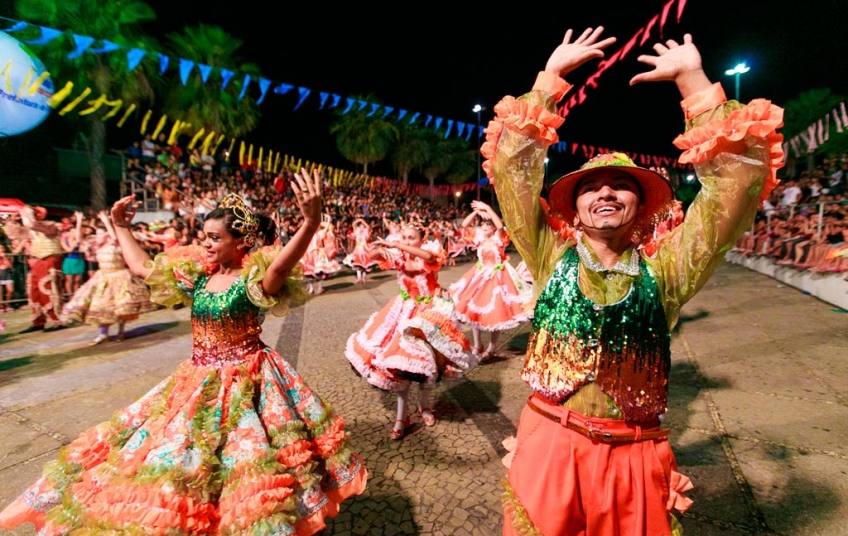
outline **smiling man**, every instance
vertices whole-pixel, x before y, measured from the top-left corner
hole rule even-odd
[[[711,84],[701,66],[701,57],[688,34],[681,45],[672,40],[654,46],[656,54],[637,58],[655,69],[635,76],[630,82],[674,81],[683,98],[687,132],[674,141],[684,152],[680,162],[693,164],[703,187],[681,225],[668,232],[658,244],[654,234],[656,223],[667,218],[674,197],[666,176],[635,165],[624,153],[601,154],[552,185],[547,203],[539,202],[547,147],[557,142],[556,130],[562,123],[555,106],[571,87],[561,78],[588,60],[601,57],[614,38],[600,39],[602,28],[588,29],[572,42],[570,29],[538,77],[532,92],[518,99],[506,96],[495,108],[498,117],[487,127],[487,140],[481,151],[490,160],[483,166],[495,186],[507,229],[540,289],[521,378],[534,390],[521,415],[506,488],[504,534],[542,534],[548,536],[625,535],[631,536],[681,534],[681,528],[670,512],[686,510],[691,502],[681,494],[693,486],[678,470],[660,419],[667,409],[671,333],[683,304],[695,294],[719,266],[725,253],[751,224],[761,197],[773,188],[782,153],[776,128],[782,125],[782,110],[761,99],[746,106],[726,99],[720,84]]]

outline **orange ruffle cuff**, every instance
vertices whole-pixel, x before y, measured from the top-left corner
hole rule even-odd
[[[542,91],[549,94],[558,102],[562,99],[565,93],[573,86],[557,75],[546,71],[540,71],[533,86],[533,91]]]
[[[505,96],[494,108],[496,116],[485,129],[486,140],[481,147],[480,151],[486,160],[482,165],[487,177],[492,181],[492,161],[497,151],[497,146],[504,128],[520,133],[547,146],[557,142],[559,138],[556,131],[562,124],[564,119],[540,105],[523,100],[516,99],[511,96]]]
[[[775,174],[783,164],[784,156],[782,144],[783,136],[776,131],[783,125],[783,109],[764,99],[755,99],[743,108],[731,112],[727,118],[712,120],[677,137],[673,142],[675,146],[684,151],[679,160],[682,163],[698,164],[707,161],[724,152],[739,153],[738,145],[745,143],[745,138],[749,136],[764,139],[768,143],[770,156],[770,170],[760,197],[761,201],[766,199],[779,182]]]
[[[681,106],[684,112],[686,121],[688,121],[701,114],[722,104],[727,101],[726,95],[720,83],[714,83],[708,88],[698,92],[686,98],[681,102]]]

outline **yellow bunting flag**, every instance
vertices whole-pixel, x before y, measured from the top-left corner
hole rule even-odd
[[[107,101],[107,97],[105,95],[101,94],[102,95],[93,101],[89,101],[89,107],[79,112],[81,116],[89,115],[97,111]]]
[[[180,130],[181,124],[182,124],[180,120],[176,120],[172,127],[167,141],[168,145],[174,145],[177,143],[178,137]]]
[[[201,155],[209,155],[209,150],[212,140],[215,136],[215,132],[213,131],[206,136],[201,146]]]
[[[137,107],[135,103],[132,103],[125,111],[122,117],[117,124],[118,128],[122,127],[129,117],[130,115],[136,108]]]
[[[152,115],[152,110],[148,110],[144,116],[142,122],[140,130],[140,135],[145,135],[146,133],[148,122]]]
[[[31,78],[35,71],[32,67],[30,67],[21,85],[19,86],[17,94],[17,98],[21,99],[26,92],[28,90]]]
[[[247,166],[251,166],[253,162],[253,144],[251,143],[249,147],[247,161]]]
[[[50,72],[44,71],[46,72],[42,73],[30,87],[27,94],[30,96],[34,95],[38,90],[43,82],[50,76]]]
[[[57,106],[66,98],[67,98],[72,91],[74,86],[72,82],[67,82],[63,88],[48,99],[47,103],[51,108],[55,108]]]
[[[205,132],[205,130],[202,126],[199,131],[194,135],[189,144],[188,147],[189,150],[194,150],[195,146],[199,140],[203,135]]]
[[[165,125],[167,120],[167,116],[168,115],[164,114],[163,115],[160,119],[152,135],[152,139],[155,140],[159,135],[164,128]]]
[[[227,151],[228,154],[232,154],[235,144],[235,138],[231,138],[231,142]]]
[[[256,168],[257,171],[261,171],[262,169],[263,152],[263,148],[259,146],[259,149]]]
[[[103,104],[112,107],[112,110],[103,116],[102,120],[105,121],[115,116],[123,105],[123,100],[119,99],[112,101],[107,101]]]
[[[66,114],[71,111],[91,93],[91,88],[87,87],[81,94],[62,109],[59,113],[62,117]]]
[[[245,145],[244,141],[240,141],[239,156],[239,166],[243,166],[244,165]]]
[[[277,173],[279,169],[280,163],[280,155],[279,151],[276,155],[274,167],[274,173]]]
[[[213,155],[217,154],[218,147],[219,147],[222,142],[225,138],[225,134],[220,134],[212,150]]]

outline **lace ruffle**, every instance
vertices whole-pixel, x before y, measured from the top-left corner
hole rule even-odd
[[[775,173],[783,164],[784,155],[782,146],[783,136],[776,131],[783,125],[783,109],[764,99],[755,99],[744,108],[731,112],[726,119],[712,120],[701,126],[696,127],[674,139],[674,145],[684,151],[679,160],[682,163],[698,164],[710,159],[723,152],[741,153],[737,144],[744,144],[746,137],[760,138],[768,143],[770,158],[770,171],[760,196],[761,200],[767,199],[771,192],[779,183]]]
[[[276,316],[283,316],[288,313],[290,306],[296,306],[304,303],[306,297],[302,287],[304,277],[302,266],[298,263],[287,276],[285,283],[275,296],[266,295],[261,284],[267,270],[280,251],[278,247],[263,247],[252,253],[245,261],[242,272],[246,280],[246,289],[248,297],[253,304],[263,309],[267,309]]]

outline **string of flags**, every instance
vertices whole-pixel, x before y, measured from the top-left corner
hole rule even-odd
[[[79,35],[21,21],[0,17],[13,23],[11,27],[1,30],[7,32],[17,32],[30,28],[39,28],[40,37],[24,41],[32,45],[44,45],[66,35],[70,37],[74,47],[67,57],[71,59],[79,57],[86,53],[103,54],[125,51],[128,71],[134,70],[147,56],[157,60],[160,74],[165,74],[172,65],[177,65],[181,82],[186,84],[195,67],[200,74],[202,83],[206,84],[215,72],[220,78],[223,92],[234,78],[241,79],[242,85],[238,99],[243,99],[252,84],[257,84],[260,94],[257,103],[261,105],[270,89],[274,94],[285,95],[296,91],[298,100],[293,110],[298,110],[311,94],[318,93],[320,110],[342,107],[343,115],[355,111],[367,111],[368,118],[377,115],[382,119],[393,118],[396,122],[407,120],[409,124],[419,123],[425,128],[432,128],[437,131],[444,127],[444,138],[454,136],[470,140],[473,135],[482,140],[485,127],[415,111],[374,103],[329,92],[315,92],[311,89],[259,77],[255,80],[248,74],[242,76],[234,71],[198,63],[182,58],[172,62],[172,58],[162,53],[136,48],[127,49],[108,40]],[[597,87],[597,78],[614,63],[633,48],[637,39],[641,37],[640,45],[644,44],[652,28],[658,24],[661,32],[673,3],[678,2],[677,14],[678,22],[687,0],[669,0],[660,13],[634,35],[627,45],[604,62],[597,72],[572,97],[560,110],[560,116],[584,101],[586,87]],[[117,116],[126,103],[119,99],[110,99],[105,95],[86,101],[93,91],[89,86],[58,111],[63,117],[85,102],[88,106],[79,112],[80,116],[91,114],[104,107],[110,110],[101,118],[105,121]],[[202,128],[195,131],[189,146],[190,151],[202,140],[200,147],[204,154],[211,150],[213,155],[227,137],[225,133],[204,132]],[[559,153],[577,154],[580,150],[588,157],[611,149],[573,142],[560,142],[550,148]],[[670,167],[685,167],[672,158],[636,153],[628,153],[637,161]],[[175,120],[168,131],[168,144],[174,144],[179,136],[193,132],[191,123]],[[73,94],[73,83],[68,82],[47,101],[51,107],[56,108]],[[121,128],[138,106],[131,102],[124,110],[116,125]],[[158,119],[152,135],[155,139],[164,131],[168,121],[167,115],[163,115]],[[145,134],[154,111],[148,109],[142,120],[141,133]],[[45,73],[29,85],[27,91],[37,87],[49,73]],[[236,140],[232,137],[228,154],[232,154]],[[244,157],[240,150],[240,160]]]
[[[838,134],[840,134],[848,130],[848,109],[846,109],[846,100],[837,105],[826,115],[811,124],[803,131],[790,139],[784,143],[784,154],[789,154],[790,147],[793,155],[797,157],[813,153],[821,145],[829,140],[831,129],[835,128]]]

